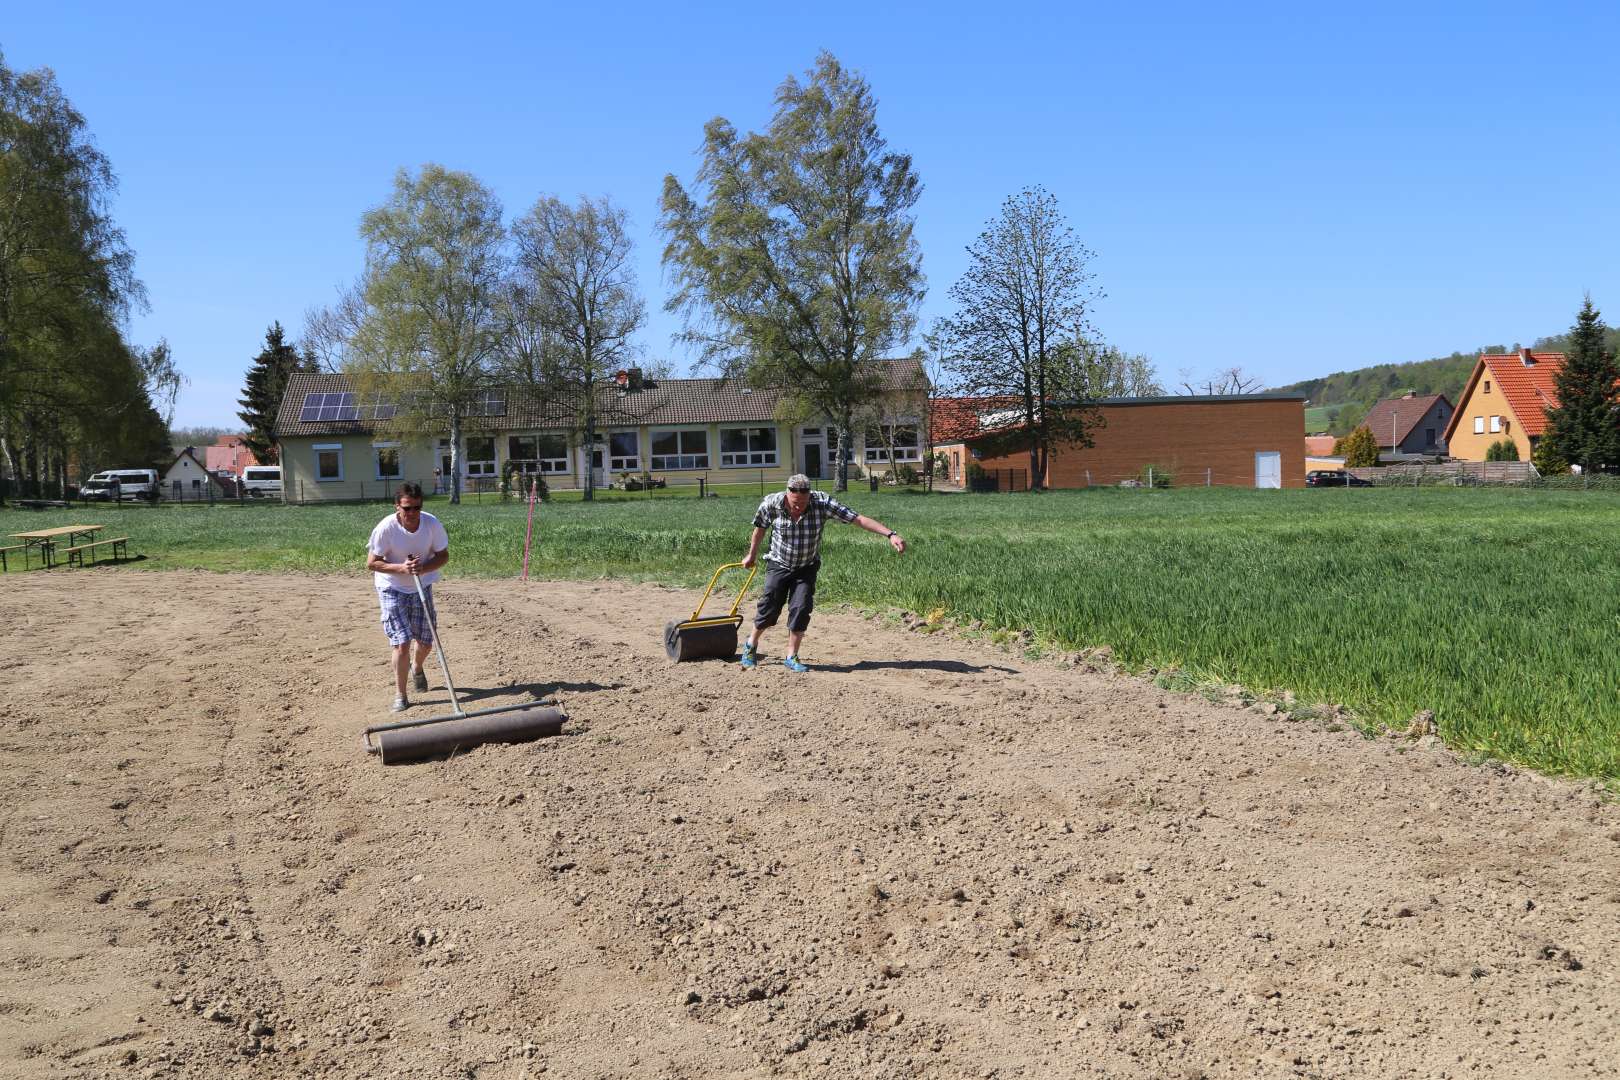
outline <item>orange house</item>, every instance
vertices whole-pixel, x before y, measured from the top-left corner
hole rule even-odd
[[[1557,405],[1554,379],[1565,363],[1565,354],[1521,349],[1516,353],[1480,355],[1444,434],[1451,458],[1468,461],[1484,461],[1490,444],[1506,439],[1517,445],[1520,460],[1529,460],[1547,425],[1546,412]]]
[[[1147,481],[1151,469],[1156,483],[1168,476],[1173,486],[1303,487],[1305,473],[1304,396],[1277,394],[1111,398],[1098,401],[1099,424],[1092,432],[1093,447],[1063,446],[1055,447],[1047,464],[1046,487],[1078,488]],[[949,482],[966,486],[970,463],[995,476],[1001,490],[1030,487],[1028,448],[1008,450],[1005,443],[1016,438],[1017,405],[982,399],[947,399],[936,403],[931,416],[935,449],[946,456]]]

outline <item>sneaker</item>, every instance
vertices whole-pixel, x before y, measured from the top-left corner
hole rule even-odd
[[[391,712],[398,713],[407,709],[410,705],[408,698],[404,696],[397,696],[394,700],[390,708]]]
[[[428,690],[428,681],[424,670],[417,668],[412,670],[411,675],[411,688],[420,692],[424,692]]]
[[[795,656],[790,655],[784,658],[783,665],[790,671],[798,673],[808,672],[809,668]]]
[[[751,644],[745,643],[742,648],[741,657],[739,663],[742,668],[747,669],[752,669],[756,667],[757,663],[757,658],[755,647]]]

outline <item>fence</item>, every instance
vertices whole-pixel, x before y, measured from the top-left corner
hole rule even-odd
[[[1438,463],[1416,462],[1395,464],[1381,467],[1359,467],[1345,470],[1351,475],[1381,486],[1453,485],[1458,486],[1489,484],[1534,484],[1542,479],[1531,462],[1482,462],[1450,461]]]

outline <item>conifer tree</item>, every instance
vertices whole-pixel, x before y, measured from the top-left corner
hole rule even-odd
[[[1377,465],[1378,453],[1378,444],[1371,430],[1363,424],[1336,442],[1333,449],[1334,455],[1344,455],[1346,467],[1370,467]]]
[[[255,358],[247,374],[244,391],[239,400],[241,411],[237,414],[246,426],[243,442],[260,463],[272,461],[275,446],[274,424],[290,375],[307,369],[293,345],[287,342],[281,325],[278,320],[266,331],[264,347]]]
[[[1547,447],[1547,456],[1582,466],[1582,470],[1620,466],[1620,376],[1615,354],[1605,343],[1605,328],[1588,295],[1570,333],[1566,365],[1554,376],[1558,405],[1548,410],[1546,430],[1539,443]]]

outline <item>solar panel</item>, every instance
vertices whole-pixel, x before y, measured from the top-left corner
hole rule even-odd
[[[359,416],[352,393],[332,393],[307,393],[300,414],[300,420],[306,422],[347,421],[357,420]]]

